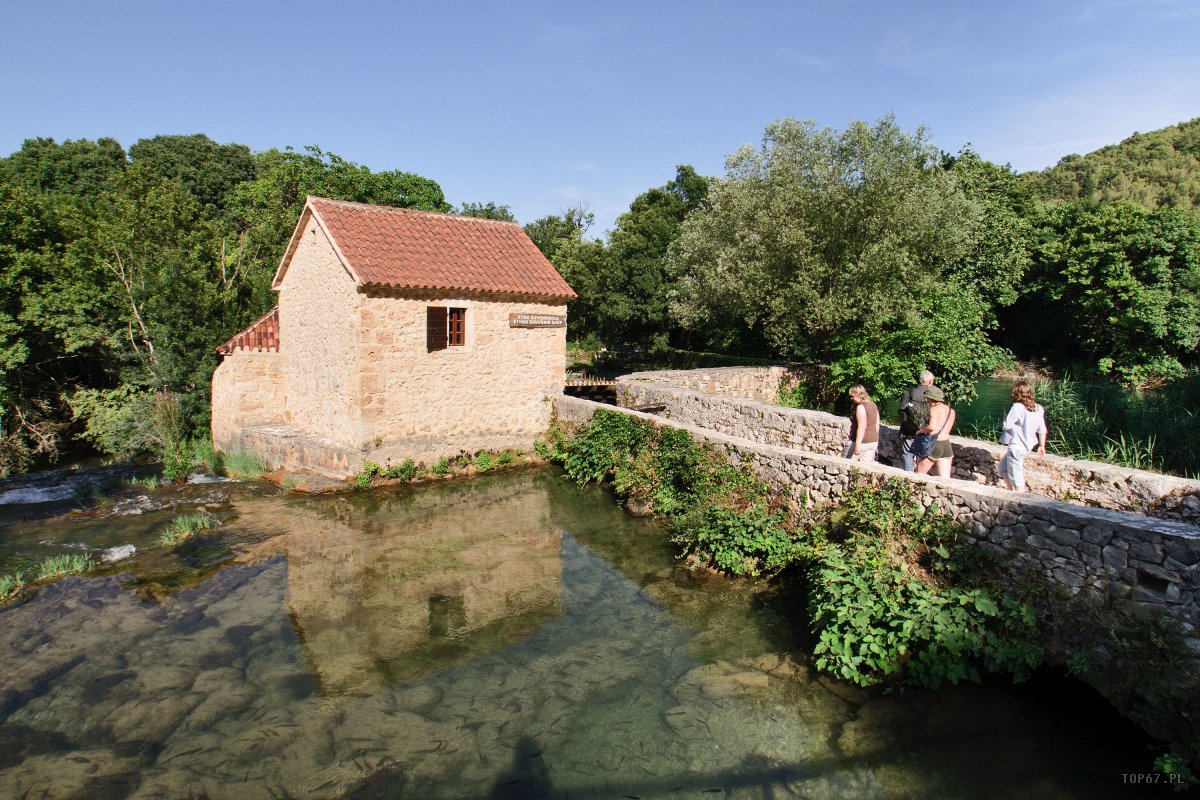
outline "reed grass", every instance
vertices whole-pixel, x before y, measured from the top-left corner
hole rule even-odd
[[[223,471],[226,476],[237,479],[257,479],[267,472],[271,471],[272,466],[257,454],[249,452],[236,452],[223,454]]]
[[[1048,449],[1057,454],[1078,459],[1099,461],[1129,468],[1163,472],[1186,477],[1196,477],[1200,472],[1200,374],[1193,373],[1156,390],[1137,393],[1111,383],[1084,384],[1067,377],[1055,382],[1038,381],[1033,386],[1038,402],[1045,406],[1048,431]],[[963,429],[966,435],[994,442],[998,437],[1002,420],[988,420]]]
[[[216,527],[218,523],[213,517],[205,512],[182,515],[175,518],[167,529],[160,535],[160,541],[164,544],[169,546],[177,544],[193,536],[197,533]]]
[[[77,554],[60,554],[47,557],[36,565],[36,580],[49,580],[87,572],[94,568],[94,563],[87,555]]]
[[[6,601],[22,589],[25,585],[22,572],[18,572],[0,575],[0,604]]]

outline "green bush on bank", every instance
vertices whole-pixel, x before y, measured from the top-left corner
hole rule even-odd
[[[960,530],[947,515],[921,507],[906,484],[893,480],[876,487],[865,482],[853,488],[830,518],[827,542],[813,549],[816,557],[807,572],[810,585],[809,611],[817,637],[817,666],[861,685],[872,685],[900,676],[920,686],[935,687],[944,681],[979,680],[984,672],[1008,672],[1020,680],[1042,660],[1034,609],[1001,586],[987,568],[988,560],[978,548],[957,543]]]
[[[831,514],[802,528],[789,524],[786,513],[771,507],[765,483],[728,462],[713,449],[696,443],[686,431],[663,427],[617,412],[601,410],[571,438],[556,429],[538,452],[562,465],[568,476],[580,483],[609,480],[620,501],[668,518],[671,539],[685,556],[738,576],[775,575],[792,566],[803,572],[810,586],[809,618],[817,638],[817,667],[863,686],[898,679],[924,686],[979,679],[984,672],[1008,672],[1020,679],[1042,660],[1032,608],[1002,589],[982,551],[956,543],[960,531],[947,516],[922,508],[902,481],[857,485]]]
[[[446,477],[457,471],[465,471],[472,467],[475,473],[486,473],[514,465],[525,463],[526,458],[524,452],[507,450],[499,453],[481,451],[473,456],[462,455],[452,461],[445,457],[439,458],[431,468],[417,463],[412,459],[406,459],[398,465],[383,466],[374,461],[365,461],[359,473],[350,480],[355,489],[364,490],[368,489],[379,480],[395,480],[410,482],[435,476]]]

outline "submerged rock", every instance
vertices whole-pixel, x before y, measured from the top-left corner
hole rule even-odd
[[[189,484],[198,484],[221,483],[228,482],[230,479],[226,477],[206,472],[197,472],[189,475],[186,482]]]
[[[130,543],[124,545],[116,546],[103,551],[100,557],[102,562],[109,563],[117,562],[133,556],[136,552],[136,547]]]

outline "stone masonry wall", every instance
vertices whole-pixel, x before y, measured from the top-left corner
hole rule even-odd
[[[836,456],[751,441],[685,422],[562,396],[555,401],[556,419],[567,427],[585,424],[598,409],[616,410],[664,426],[680,428],[725,450],[733,462],[746,465],[784,496],[795,510],[810,501],[829,502],[839,499],[861,476],[899,478],[910,482],[923,505],[935,505],[967,528],[970,537],[989,549],[1013,554],[1018,565],[1028,566],[1071,593],[1087,592],[1132,602],[1167,614],[1181,622],[1190,646],[1200,653],[1200,527],[1134,514],[1071,504],[1030,493],[1016,493],[980,483],[912,474],[883,464],[861,464]]]
[[[359,352],[359,309],[361,297],[353,280],[342,265],[326,235],[310,217],[300,242],[293,255],[279,290],[281,352],[288,356],[285,372],[285,404],[281,419],[303,431],[317,433],[339,446],[358,447],[365,440],[358,398]]]
[[[566,315],[566,302],[541,302],[528,298],[487,295],[402,294],[371,289],[363,295],[358,317],[363,336],[358,350],[360,402],[365,442],[377,446],[394,440],[417,436],[456,438],[466,436],[528,435],[530,439],[547,431],[552,413],[551,400],[562,393],[565,376],[565,328],[510,328],[509,314]],[[466,344],[428,352],[426,338],[426,311],[429,306],[467,308]]]
[[[253,352],[237,350],[225,357],[215,371],[212,380],[211,422],[214,445],[219,449],[231,452],[244,449],[240,440],[240,432],[246,428],[279,421],[283,404],[285,359],[279,352]]]
[[[727,367],[687,370],[672,370],[630,373],[620,380],[665,384],[709,394],[737,397],[773,404],[781,388],[790,388],[798,384],[817,380],[823,368],[803,365],[782,365],[766,367]]]
[[[657,382],[639,377],[655,373],[636,373],[618,379],[617,404],[627,407],[663,407],[663,415],[684,423],[765,444],[799,448],[822,454],[840,455],[849,437],[849,419],[819,411],[784,408],[771,403],[705,394],[666,383],[677,379],[678,372],[662,372]],[[1026,458],[1026,483],[1031,492],[1073,503],[1142,514],[1200,525],[1200,482],[1138,470],[1050,455],[1043,459]],[[978,484],[1001,486],[998,464],[1007,449],[1001,445],[960,437],[951,437],[954,454],[953,478]],[[879,460],[897,467],[901,464],[898,429],[881,425]],[[729,385],[753,385],[754,376],[725,379]],[[735,368],[743,372],[778,368]],[[679,383],[694,385],[702,381],[684,379]],[[769,375],[761,379],[765,384],[774,378]]]

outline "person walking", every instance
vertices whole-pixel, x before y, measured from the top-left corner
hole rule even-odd
[[[877,406],[871,399],[869,394],[863,385],[859,384],[852,387],[849,391],[849,395],[854,405],[854,409],[851,415],[851,425],[848,444],[843,456],[855,461],[869,462],[875,461],[879,438],[879,414]]]
[[[946,403],[943,392],[939,388],[931,386],[926,389],[924,397],[929,404],[929,422],[918,430],[917,434],[930,434],[936,436],[936,441],[931,453],[918,459],[915,466],[915,471],[920,474],[928,474],[935,465],[939,477],[951,478],[953,450],[950,438],[956,415],[955,410]]]
[[[934,385],[935,376],[928,370],[923,370],[918,377],[918,384],[905,392],[902,396],[899,408],[900,424],[899,428],[901,449],[904,469],[910,472],[915,471],[915,460],[911,448],[918,429],[927,418],[928,408],[925,398],[926,391]]]
[[[1000,463],[1000,472],[1008,489],[1016,491],[1025,491],[1024,460],[1027,454],[1036,449],[1040,458],[1045,458],[1047,433],[1044,408],[1036,403],[1031,385],[1026,380],[1019,380],[1014,385],[1011,396],[1012,405],[1004,422],[1000,442],[1008,448]]]

